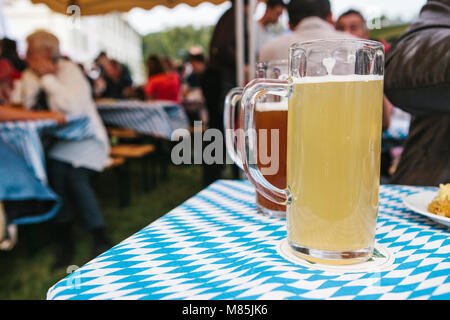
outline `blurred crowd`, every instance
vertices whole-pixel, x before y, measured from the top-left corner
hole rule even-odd
[[[386,55],[385,80],[385,94],[383,100],[383,131],[389,130],[393,114],[411,118],[408,137],[398,146],[386,151],[382,158],[382,183],[436,186],[440,183],[450,181],[450,92],[450,60],[448,54],[449,50],[450,0],[428,0],[421,10],[420,14],[403,35],[392,44],[387,43],[384,39],[374,39],[384,44]],[[356,10],[349,10],[337,17],[333,16],[329,0],[292,0],[288,2],[268,0],[264,17],[258,21],[257,29],[262,37],[258,36],[256,57],[260,61],[270,61],[288,58],[289,47],[294,43],[319,39],[369,39],[370,35],[364,15]],[[234,32],[235,6],[233,1],[233,6],[221,17],[214,30],[210,46],[208,64],[203,76],[205,101],[210,118],[209,125],[222,130],[223,104],[225,95],[234,87],[241,85],[236,83],[236,59],[233,53],[236,47]],[[205,185],[222,176],[223,165],[210,165],[205,170],[204,181]],[[276,23],[284,10],[287,11],[289,29],[277,34],[271,33],[270,26]],[[247,31],[248,1],[244,0],[246,28]],[[245,49],[248,53],[248,38],[244,37]],[[248,69],[248,58],[245,62]],[[251,78],[247,72],[247,80]]]
[[[43,143],[48,181],[48,185],[37,178],[28,165],[7,143],[0,139],[0,170],[4,178],[0,186],[0,250],[11,249],[14,245],[14,232],[8,228],[10,222],[31,214],[46,216],[56,207],[58,213],[51,219],[56,246],[54,269],[70,265],[75,252],[75,240],[73,234],[74,223],[78,216],[82,219],[85,228],[92,237],[92,258],[107,250],[111,245],[106,229],[106,223],[91,183],[91,177],[106,168],[110,160],[109,156],[110,144],[107,132],[96,107],[96,99],[135,99],[148,101],[163,100],[183,105],[191,119],[207,121],[202,92],[200,88],[200,77],[206,66],[206,60],[201,48],[193,47],[183,63],[177,65],[171,58],[152,55],[146,59],[147,81],[141,85],[136,85],[126,65],[108,56],[106,52],[100,52],[89,69],[61,54],[59,39],[47,30],[37,30],[27,37],[27,50],[23,59],[19,56],[15,41],[2,38],[0,48],[0,122],[54,119],[60,125],[67,123],[68,116],[86,116],[94,130],[94,137],[78,140],[50,140]],[[90,155],[81,162],[80,155],[84,153]]]
[[[235,3],[221,17],[213,32],[208,52],[199,47],[192,47],[184,61],[176,62],[167,57],[152,55],[146,59],[147,80],[145,84],[135,85],[126,65],[101,52],[88,70],[60,54],[58,38],[44,30],[36,31],[27,38],[27,52],[23,59],[19,58],[15,41],[3,38],[0,47],[0,106],[0,121],[52,118],[63,124],[68,114],[87,115],[95,125],[96,137],[103,145],[104,154],[81,166],[58,159],[51,159],[48,163],[50,186],[63,200],[63,205],[55,219],[55,234],[61,247],[58,255],[60,265],[68,265],[75,248],[70,233],[74,211],[84,212],[85,227],[92,233],[94,241],[94,256],[110,246],[102,215],[89,181],[91,173],[103,170],[108,154],[109,142],[95,105],[95,99],[167,100],[183,105],[191,121],[200,120],[209,127],[223,130],[223,104],[225,96],[230,89],[243,85],[236,83]],[[399,184],[434,185],[450,181],[450,28],[450,0],[429,0],[424,6],[419,17],[393,45],[382,40],[386,50],[385,91],[383,111],[383,129],[388,130],[394,106],[412,115],[409,135],[402,146],[404,152],[396,155],[398,163],[386,182]],[[369,31],[363,15],[354,9],[334,18],[328,0],[292,0],[288,3],[278,0],[268,0],[264,14],[257,24],[255,57],[260,61],[287,59],[289,46],[296,42],[318,39],[354,38],[369,39]],[[220,164],[204,165],[203,181],[205,186],[221,177],[224,166]],[[285,11],[288,15],[289,30],[274,28]],[[0,143],[1,154],[8,154],[6,147]],[[248,36],[244,39],[246,53],[248,53]],[[76,141],[66,148],[76,150]],[[246,14],[248,15],[248,1],[244,1]],[[247,80],[253,78],[247,73]],[[246,17],[245,30],[248,30]]]

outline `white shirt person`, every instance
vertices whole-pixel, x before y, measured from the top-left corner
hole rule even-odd
[[[282,35],[268,42],[260,51],[259,60],[262,61],[281,60],[288,59],[290,46],[295,43],[320,39],[357,39],[350,34],[336,30],[333,24],[317,16],[310,16],[302,19],[294,29],[288,34]]]
[[[60,57],[59,46],[59,40],[52,34],[42,30],[34,32],[27,38],[28,46],[27,57],[28,69],[23,74],[20,88],[23,103],[25,108],[31,108],[37,103],[54,111],[59,111],[68,116],[86,116],[89,120],[88,130],[92,130],[92,137],[77,140],[59,139],[49,149],[47,167],[50,187],[62,198],[62,204],[53,220],[55,238],[57,246],[54,268],[60,268],[72,264],[75,251],[75,241],[71,233],[75,214],[81,215],[86,229],[90,232],[93,238],[93,250],[92,257],[98,256],[109,248],[111,244],[105,233],[105,222],[94,191],[90,183],[90,178],[94,171],[102,171],[108,162],[109,154],[109,145],[107,133],[98,113],[92,97],[91,88],[88,81],[77,64]]]
[[[277,24],[279,21],[279,19],[285,10],[285,5],[283,0],[267,0],[266,3],[266,9],[264,14],[262,18],[256,22],[254,22],[255,28],[255,53],[257,58],[258,58],[260,51],[265,44],[276,36],[281,33],[279,29],[277,33],[271,32],[270,27]]]
[[[75,167],[84,167],[96,171],[102,171],[108,162],[109,152],[109,141],[105,128],[99,115],[91,95],[91,88],[87,80],[76,63],[63,59],[59,59],[57,63],[57,69],[55,73],[50,73],[39,77],[32,71],[28,69],[23,73],[21,81],[21,91],[24,108],[29,109],[33,107],[36,103],[40,90],[45,92],[48,108],[53,111],[59,111],[67,115],[79,115],[88,117],[92,128],[94,129],[95,136],[90,139],[57,142],[53,148],[49,151],[49,156],[54,159],[70,163]]]

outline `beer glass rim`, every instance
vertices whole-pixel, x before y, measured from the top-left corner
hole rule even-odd
[[[384,52],[384,45],[380,42],[374,40],[358,39],[340,38],[335,39],[318,39],[314,40],[304,41],[293,43],[290,47],[290,49],[302,49],[303,47],[307,47],[311,45],[324,44],[328,44],[335,43],[341,45],[344,43],[349,43],[358,44],[362,47],[363,46],[368,47],[372,49],[382,49]]]

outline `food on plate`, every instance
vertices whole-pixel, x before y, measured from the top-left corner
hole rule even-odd
[[[446,183],[448,184],[440,184],[438,194],[428,206],[428,211],[429,211],[440,216],[450,217],[450,183]]]

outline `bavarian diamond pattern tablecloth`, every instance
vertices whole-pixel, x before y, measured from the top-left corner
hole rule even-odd
[[[169,101],[153,101],[123,100],[116,100],[110,101],[106,100],[97,102],[97,107],[102,120],[107,125],[122,127],[132,129],[139,133],[161,137],[170,140],[173,132],[178,129],[189,129],[189,124],[187,115],[182,107],[176,103]]]
[[[418,187],[394,186],[380,186],[380,210],[377,226],[376,241],[389,249],[396,259],[387,271],[364,273],[333,273],[299,266],[282,258],[274,248],[286,236],[285,221],[261,216],[256,213],[254,189],[248,182],[220,180],[159,219],[87,264],[49,289],[47,299],[270,299],[450,299],[450,241],[448,228],[406,209],[402,201],[403,197],[425,189]]]

